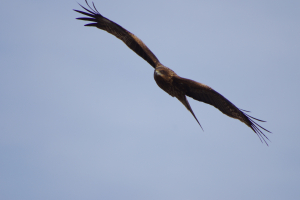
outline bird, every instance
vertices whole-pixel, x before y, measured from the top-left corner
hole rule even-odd
[[[196,100],[213,106],[226,115],[232,118],[240,120],[254,131],[262,143],[264,143],[268,146],[267,140],[270,141],[268,137],[262,132],[265,131],[271,133],[270,131],[264,128],[255,121],[267,122],[248,115],[246,110],[240,109],[219,93],[207,85],[185,78],[178,76],[174,71],[160,63],[158,59],[146,45],[136,36],[118,24],[101,15],[95,6],[93,1],[91,7],[86,0],[87,8],[79,4],[85,11],[73,10],[88,17],[80,17],[75,19],[89,21],[89,23],[84,26],[91,27],[95,27],[105,31],[113,35],[124,42],[127,46],[151,65],[154,69],[154,79],[159,87],[171,96],[177,98],[193,116],[203,131],[203,129],[192,109],[187,99],[187,96]]]

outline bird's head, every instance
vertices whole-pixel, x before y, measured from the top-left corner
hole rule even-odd
[[[168,71],[163,68],[157,68],[155,69],[155,73],[158,77],[159,76],[163,77],[168,76]]]
[[[159,66],[155,68],[155,72],[154,72],[156,76],[158,76],[166,78],[170,78],[175,75],[177,74],[172,70],[167,67],[166,67],[162,65]]]

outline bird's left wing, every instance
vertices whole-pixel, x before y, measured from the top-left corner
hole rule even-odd
[[[79,4],[82,8],[86,10],[87,12],[80,11],[78,10],[73,10],[89,17],[84,17],[78,18],[76,19],[94,22],[92,23],[87,24],[84,26],[93,26],[106,31],[111,34],[115,36],[121,40],[131,49],[145,60],[153,67],[155,68],[159,63],[159,61],[156,57],[146,45],[137,37],[116,23],[102,16],[97,10],[93,2],[93,6],[94,8],[91,7],[86,0],[86,2],[90,10],[86,8]]]
[[[192,80],[177,76],[173,78],[173,83],[176,87],[185,92],[185,96],[186,95],[194,99],[211,105],[218,109],[223,113],[228,116],[239,120],[244,123],[248,126],[256,133],[260,140],[265,142],[268,145],[266,141],[269,138],[261,131],[264,130],[270,132],[255,122],[254,120],[259,120],[257,121],[266,122],[261,120],[254,118],[244,112],[249,112],[244,110],[238,109],[236,106],[223,96],[208,86]]]

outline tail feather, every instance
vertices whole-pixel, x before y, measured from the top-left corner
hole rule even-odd
[[[198,123],[203,131],[204,131],[203,128],[195,115],[187,99],[185,95],[184,95],[180,97],[177,97],[177,98],[187,109],[188,110],[189,110],[192,115],[193,115],[195,119]]]

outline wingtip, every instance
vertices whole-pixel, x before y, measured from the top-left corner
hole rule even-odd
[[[90,24],[86,24],[83,26],[97,26],[97,23],[88,23]]]
[[[267,140],[270,142],[271,142],[269,138],[262,132],[263,131],[258,128],[261,128],[269,132],[269,131],[265,129],[252,120],[250,118],[250,120],[252,124],[250,127],[256,134],[259,138],[261,142],[267,144],[265,145],[269,146]]]

